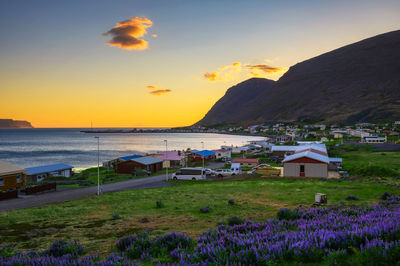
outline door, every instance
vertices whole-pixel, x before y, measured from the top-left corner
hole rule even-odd
[[[305,165],[300,165],[300,171],[299,176],[300,176],[304,177],[305,175]]]

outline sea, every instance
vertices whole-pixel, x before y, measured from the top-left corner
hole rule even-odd
[[[167,150],[201,149],[217,149],[224,145],[242,146],[252,140],[262,140],[262,137],[223,134],[201,133],[105,133],[97,134],[80,132],[87,129],[72,128],[64,129],[47,129],[35,128],[33,129],[0,129],[0,161],[5,161],[19,166],[24,168],[29,167],[57,163],[64,163],[72,165],[76,169],[81,169],[97,165],[97,140],[95,136],[99,136],[99,147],[100,163],[112,159],[127,155],[152,153],[166,150],[165,140],[167,140]]]

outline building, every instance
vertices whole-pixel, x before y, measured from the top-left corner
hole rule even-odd
[[[327,152],[325,144],[318,143],[314,142],[300,142],[301,145],[296,146],[282,145],[278,145],[272,146],[271,151],[271,152],[273,156],[277,156],[281,158],[285,158],[285,157],[296,153],[300,151],[311,150],[311,149],[316,151],[321,152],[327,155]]]
[[[136,158],[143,157],[140,155],[135,154],[133,155],[125,156],[110,160],[102,163],[103,167],[108,168],[115,168],[115,167],[119,162],[124,161],[130,160]]]
[[[49,177],[50,176],[60,176],[69,178],[73,175],[73,171],[72,170],[73,166],[67,164],[59,163],[57,164],[53,164],[26,168],[26,181],[29,183],[35,183],[40,182]]]
[[[315,151],[306,150],[286,157],[283,161],[284,177],[313,177],[328,178],[328,171],[329,159],[327,156],[314,152]]]
[[[194,161],[202,161],[204,157],[205,162],[206,161],[208,161],[216,159],[216,157],[215,152],[208,150],[201,150],[203,151],[195,150],[190,150],[188,153],[188,158],[189,158]]]
[[[233,161],[233,163],[240,163],[240,166],[243,167],[254,167],[258,165],[259,163],[259,159],[243,158],[235,158]]]
[[[341,130],[334,130],[330,132],[330,134],[331,136],[332,134],[335,139],[338,138],[343,138],[347,133],[347,131]]]
[[[160,159],[164,161],[163,165],[164,169],[166,166],[171,167],[179,167],[184,166],[185,162],[185,159],[184,152],[180,151],[163,151],[149,156],[152,156]]]
[[[117,174],[131,174],[135,172],[136,170],[140,169],[145,170],[151,173],[154,173],[162,170],[163,168],[163,160],[155,157],[149,156],[145,156],[143,157],[133,158],[129,160],[118,162],[115,169]]]
[[[20,188],[24,186],[25,186],[26,178],[26,170],[15,165],[5,162],[0,161],[0,191],[11,190]]]
[[[216,150],[213,150],[214,154],[215,152],[216,159],[223,159],[230,160],[231,158],[231,150],[225,149],[220,149]]]
[[[373,136],[364,136],[363,138],[362,136],[361,142],[366,143],[386,143],[387,139],[386,135],[385,137]]]

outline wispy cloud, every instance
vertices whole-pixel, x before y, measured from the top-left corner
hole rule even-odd
[[[148,42],[140,38],[147,34],[147,28],[152,26],[153,22],[147,18],[133,17],[126,20],[122,21],[118,23],[111,29],[103,34],[103,36],[112,36],[111,40],[106,43],[111,46],[115,46],[123,49],[130,50],[143,50],[148,48]]]
[[[160,90],[155,90],[150,92],[150,94],[158,96],[166,94],[172,91],[168,89],[158,89]]]
[[[152,91],[148,92],[153,95],[159,96],[171,92],[171,90],[167,89],[160,89],[158,86],[154,85],[149,85],[144,88]]]
[[[242,64],[238,62],[234,62],[233,64],[220,67],[217,71],[203,73],[203,76],[205,80],[213,82],[218,81],[228,81],[233,79],[240,73],[242,66]]]
[[[229,81],[237,78],[244,73],[246,73],[252,77],[269,77],[275,74],[280,74],[280,72],[284,72],[288,69],[285,68],[275,67],[265,64],[245,64],[238,62],[233,62],[235,63],[225,66],[219,67],[217,71],[209,72],[203,72],[203,78],[208,81],[212,82],[221,81]]]
[[[247,64],[246,67],[251,75],[257,77],[261,77],[276,73],[281,72],[286,70],[283,68],[276,67],[270,66],[266,64],[257,64],[253,65]]]

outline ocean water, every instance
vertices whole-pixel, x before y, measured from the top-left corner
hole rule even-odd
[[[28,167],[46,164],[59,163],[65,163],[73,165],[76,168],[83,168],[97,165],[97,140],[93,137],[100,136],[100,162],[119,157],[136,153],[142,154],[165,150],[165,139],[168,143],[168,150],[180,150],[188,148],[195,149],[202,149],[202,141],[205,149],[216,149],[223,145],[232,145],[237,146],[245,144],[251,140],[257,140],[264,139],[260,137],[220,134],[198,133],[125,133],[103,134],[91,134],[79,132],[81,129],[0,129],[0,161],[6,161],[17,165],[21,167]]]

